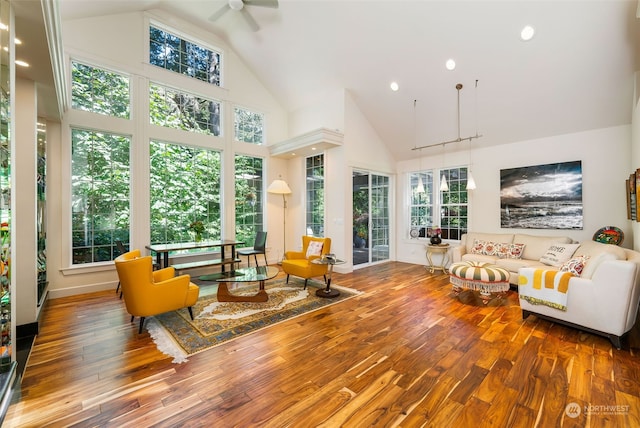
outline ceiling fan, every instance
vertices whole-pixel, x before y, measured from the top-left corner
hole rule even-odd
[[[223,16],[229,10],[239,11],[244,17],[249,26],[254,31],[259,31],[259,26],[255,20],[244,6],[255,6],[273,8],[278,8],[278,0],[228,0],[226,4],[208,18],[211,21],[215,21]]]

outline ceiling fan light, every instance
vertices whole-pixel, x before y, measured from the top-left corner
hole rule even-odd
[[[230,8],[237,11],[242,9],[244,6],[244,4],[242,0],[229,0],[228,3]]]

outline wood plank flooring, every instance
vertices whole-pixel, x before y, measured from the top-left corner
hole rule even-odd
[[[640,423],[640,336],[635,330],[618,352],[607,339],[531,317],[523,322],[516,293],[512,290],[499,306],[495,300],[484,306],[474,293],[466,291],[454,298],[447,275],[428,273],[423,266],[392,262],[343,275],[334,273],[334,283],[366,292],[361,296],[285,322],[190,357],[187,363],[175,364],[157,349],[146,331],[140,335],[114,290],[51,300],[43,314],[41,333],[36,339],[22,383],[20,400],[11,404],[3,426],[10,427],[193,427],[363,427],[639,427]]]

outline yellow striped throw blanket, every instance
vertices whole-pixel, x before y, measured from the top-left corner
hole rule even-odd
[[[525,300],[532,304],[540,304],[566,311],[568,287],[570,278],[574,276],[572,273],[559,271],[549,270],[538,269],[534,270],[527,270],[524,275],[520,273],[519,280],[519,298]]]

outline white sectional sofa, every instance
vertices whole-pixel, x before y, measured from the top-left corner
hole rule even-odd
[[[518,284],[519,269],[526,267],[538,267],[543,268],[547,265],[539,261],[553,243],[558,243],[565,244],[573,242],[572,238],[565,236],[538,236],[526,234],[520,234],[498,233],[494,234],[486,233],[475,233],[471,232],[462,236],[460,246],[452,248],[452,262],[467,261],[487,262],[507,270],[510,274],[510,282],[513,286]],[[474,243],[478,241],[491,242],[498,244],[523,244],[521,258],[503,257],[499,255],[473,252]]]
[[[590,241],[586,241],[579,244],[571,256],[573,260],[582,260],[582,270],[569,278],[566,296],[566,310],[559,309],[543,304],[533,304],[522,296],[525,289],[521,287],[520,304],[524,320],[531,314],[580,329],[608,337],[617,349],[621,349],[621,337],[632,329],[637,319],[640,299],[640,252],[616,246]],[[539,260],[547,250],[545,246],[549,247],[555,244],[571,244],[571,239],[567,237],[548,237],[519,234],[496,234],[470,233],[463,237],[461,246],[453,249],[453,261],[484,261],[502,267],[511,273],[511,284],[532,284],[534,274],[537,270],[556,271],[561,267],[543,263]],[[514,243],[525,243],[521,258],[517,259],[479,254],[472,254],[471,249],[476,240],[503,242],[510,240]]]

